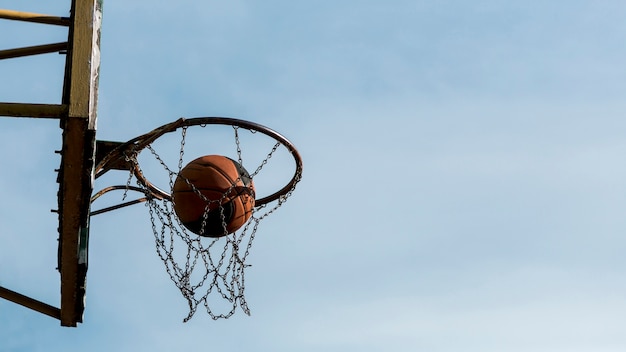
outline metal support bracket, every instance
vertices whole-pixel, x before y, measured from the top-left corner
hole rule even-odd
[[[60,309],[42,302],[21,294],[17,292],[10,290],[0,286],[0,297],[8,300],[15,303],[49,316],[56,319],[60,319]]]

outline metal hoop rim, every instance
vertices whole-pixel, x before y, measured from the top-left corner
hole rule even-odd
[[[294,159],[295,163],[295,171],[289,182],[283,187],[276,192],[260,199],[255,200],[255,206],[261,206],[276,200],[289,193],[300,180],[303,167],[302,159],[296,147],[285,137],[281,134],[263,125],[245,120],[227,117],[206,117],[184,118],[184,117],[172,122],[161,126],[147,133],[134,138],[122,144],[114,149],[103,158],[96,166],[94,172],[96,179],[112,169],[113,165],[122,161],[127,161],[127,153],[130,152],[137,154],[160,137],[167,133],[173,132],[182,127],[188,127],[202,125],[221,125],[234,126],[261,133],[275,140],[288,149]],[[149,190],[148,195],[159,199],[164,199],[171,200],[171,194],[157,187],[148,180],[143,174],[138,164],[132,163],[132,171],[139,182]]]

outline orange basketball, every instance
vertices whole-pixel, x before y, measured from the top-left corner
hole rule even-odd
[[[172,199],[175,212],[183,225],[192,232],[205,237],[220,237],[234,232],[246,223],[250,217],[255,203],[255,194],[253,182],[249,174],[241,164],[229,158],[218,155],[208,155],[193,160],[182,169],[175,181],[172,193]]]

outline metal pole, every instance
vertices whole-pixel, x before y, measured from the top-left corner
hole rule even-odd
[[[0,297],[6,299],[15,303],[47,315],[56,319],[60,319],[60,309],[47,304],[29,297],[23,295],[14,291],[10,290],[0,286]]]
[[[96,128],[97,95],[100,61],[100,40],[102,13],[102,0],[72,0],[71,22],[69,33],[69,44],[62,102],[68,105],[68,113],[61,121],[63,132],[63,151],[60,170],[59,203],[59,269],[61,277],[61,326],[75,326],[83,320],[84,303],[88,262],[89,212],[90,198],[93,188],[94,157],[96,144],[95,134]]]
[[[45,24],[65,26],[69,26],[70,22],[69,18],[63,17],[53,16],[35,13],[15,11],[11,10],[4,9],[0,9],[0,18],[11,20],[15,20],[19,21],[39,23]]]
[[[12,49],[4,50],[0,50],[0,60],[20,57],[36,55],[62,51],[67,49],[68,45],[66,41],[61,43],[58,43],[42,45],[34,46]]]
[[[60,118],[66,115],[68,110],[68,106],[63,104],[39,104],[17,103],[10,103],[0,102],[0,116],[21,117],[48,118]]]

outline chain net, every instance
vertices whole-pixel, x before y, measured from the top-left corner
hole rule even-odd
[[[218,238],[202,237],[188,230],[176,215],[171,197],[167,198],[153,197],[148,186],[139,180],[135,173],[143,173],[137,158],[139,153],[130,149],[125,156],[126,161],[135,166],[127,182],[127,190],[133,178],[147,196],[146,205],[148,209],[155,241],[157,254],[164,264],[167,273],[188,303],[189,312],[183,321],[187,322],[193,317],[198,308],[204,307],[212,319],[228,318],[234,314],[238,306],[245,314],[250,315],[250,310],[245,298],[245,271],[250,265],[246,262],[260,222],[279,208],[291,195],[295,189],[297,182],[274,202],[254,206],[250,217],[242,227],[233,233]],[[177,165],[173,168],[166,164],[152,146],[148,145],[146,149],[168,174],[170,193],[173,188],[176,179],[184,167],[183,162],[188,127],[184,125],[181,129],[180,151]],[[263,170],[282,143],[276,142],[257,168],[249,176],[253,179]],[[233,126],[238,164],[243,165],[238,126]],[[210,210],[206,206],[203,221],[206,221],[209,212],[219,212],[224,230],[227,225],[224,219],[224,208],[221,201],[218,208]],[[301,170],[296,170],[296,178],[299,182]],[[194,188],[200,197],[203,196]]]

